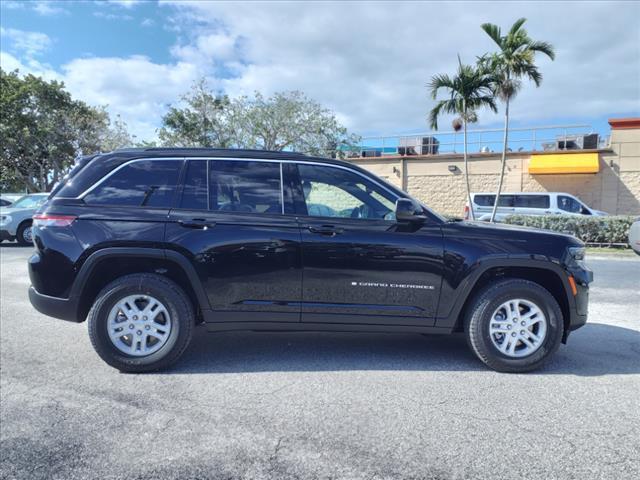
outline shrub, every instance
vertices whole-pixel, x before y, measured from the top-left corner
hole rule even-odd
[[[514,215],[506,218],[504,223],[539,228],[573,235],[587,243],[603,243],[607,244],[616,243],[627,243],[629,230],[636,217],[629,216],[574,216],[570,215],[536,216]]]

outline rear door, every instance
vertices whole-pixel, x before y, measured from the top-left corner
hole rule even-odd
[[[295,169],[297,202],[301,230],[303,254],[302,322],[314,323],[344,323],[430,326],[434,324],[442,279],[443,259],[443,241],[440,226],[428,223],[417,229],[396,223],[394,213],[397,196],[375,180],[347,168],[328,165],[299,163]]]
[[[257,321],[298,322],[300,318],[301,283],[302,279],[300,234],[291,203],[290,193],[282,190],[282,164],[278,161],[269,161],[234,159],[194,159],[188,161],[179,201],[170,214],[166,237],[168,248],[176,248],[190,259],[204,285],[216,321]]]

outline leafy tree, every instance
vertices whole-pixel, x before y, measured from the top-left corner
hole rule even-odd
[[[194,85],[190,92],[183,96],[184,107],[172,107],[163,118],[163,125],[159,132],[160,142],[166,146],[190,146],[228,148],[247,148],[273,150],[293,150],[311,154],[343,155],[348,149],[356,145],[359,139],[348,133],[346,128],[339,124],[333,113],[297,91],[277,93],[267,99],[257,91],[253,97],[244,96],[232,99],[225,95],[213,94],[203,79]]]
[[[236,140],[236,129],[230,99],[225,95],[217,95],[210,92],[204,78],[192,87],[191,91],[180,98],[187,105],[182,108],[172,107],[162,119],[163,124],[158,133],[161,144],[168,146],[182,147],[229,148],[235,146]]]
[[[256,91],[254,98],[241,97],[234,102],[238,121],[244,135],[242,139],[246,147],[270,150],[292,150],[315,155],[326,155],[335,156],[341,154],[357,145],[359,138],[348,133],[347,129],[340,124],[332,112],[298,91],[275,93],[271,98],[266,98]]]
[[[127,124],[122,119],[119,114],[114,120],[109,120],[109,124],[107,128],[102,130],[99,140],[100,150],[104,152],[112,151],[118,149],[137,145],[135,141],[136,136],[129,133]],[[107,116],[106,112],[103,113]]]
[[[78,155],[104,150],[103,144],[107,145],[112,133],[106,110],[91,107],[81,101],[73,100],[61,82],[53,81],[49,82],[30,74],[23,77],[16,71],[7,73],[0,69],[0,135],[2,142],[0,153],[1,187],[36,192],[50,190],[61,178],[71,166]],[[123,140],[121,135],[126,126],[121,121],[117,126],[119,143]]]
[[[438,130],[438,117],[444,112],[458,116],[453,123],[456,131],[462,126],[464,133],[464,161],[467,196],[470,212],[470,219],[475,219],[471,197],[468,168],[467,135],[467,124],[477,122],[477,112],[480,108],[487,107],[497,112],[492,90],[494,79],[482,65],[475,66],[462,64],[458,55],[459,66],[456,75],[452,77],[445,74],[433,76],[428,86],[430,90],[432,98],[436,99],[440,90],[445,90],[448,94],[448,98],[437,102],[434,108],[430,111],[429,120],[431,128]]]
[[[491,217],[491,222],[495,222],[495,217],[503,184],[508,140],[510,102],[520,90],[523,77],[532,81],[539,87],[543,77],[535,63],[535,53],[541,53],[554,60],[555,56],[554,47],[546,42],[532,40],[523,26],[526,21],[526,18],[520,18],[512,26],[507,35],[502,35],[500,27],[489,23],[482,24],[481,27],[498,47],[498,52],[481,57],[478,61],[493,73],[495,79],[494,92],[505,104],[505,121],[501,167],[501,173],[496,198]]]

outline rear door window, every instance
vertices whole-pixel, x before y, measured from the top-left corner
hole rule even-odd
[[[283,214],[282,197],[281,166],[279,162],[209,160],[209,210],[219,211],[270,214]]]
[[[171,208],[183,160],[141,160],[126,164],[107,177],[85,195],[84,200],[86,204],[99,205]]]
[[[474,203],[479,206],[493,206],[493,205],[495,201],[495,195],[475,195],[474,199]]]
[[[474,199],[474,203],[479,206],[488,206],[492,207],[495,203],[496,195],[475,195]],[[499,204],[500,207],[513,207],[515,199],[514,195],[500,195],[500,199]]]
[[[545,209],[550,207],[550,200],[548,195],[516,195],[515,202],[515,207],[520,208],[536,208]]]

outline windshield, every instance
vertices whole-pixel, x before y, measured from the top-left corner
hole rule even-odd
[[[45,202],[47,198],[47,195],[30,195],[22,197],[11,205],[12,208],[35,208],[39,206]]]

